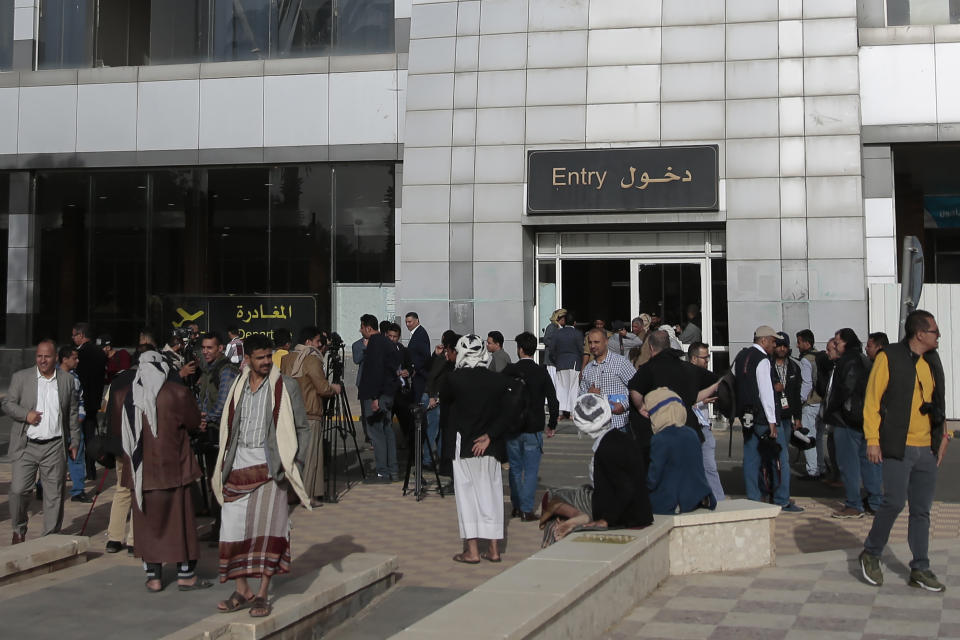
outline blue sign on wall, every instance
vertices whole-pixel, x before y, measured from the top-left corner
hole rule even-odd
[[[960,228],[960,196],[924,196],[925,227],[948,228]]]

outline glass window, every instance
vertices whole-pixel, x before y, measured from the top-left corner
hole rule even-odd
[[[209,5],[207,1],[187,0],[164,0],[160,2],[152,2],[150,7],[149,64],[164,64],[193,63],[206,60],[209,40]]]
[[[273,0],[273,10],[271,56],[280,58],[295,57],[306,57],[324,54],[329,50],[332,36],[333,0]]]
[[[93,58],[94,0],[41,0],[40,7],[37,64],[38,69],[61,68],[82,68],[91,67]]]
[[[354,163],[334,166],[335,197],[335,278],[337,282],[356,283],[394,282],[394,164],[381,164]]]
[[[14,8],[14,0],[0,0],[0,70],[12,70],[13,44]]]
[[[205,292],[210,294],[261,293],[268,291],[269,281],[269,172],[266,167],[218,169],[209,170],[206,187],[208,222],[206,243],[208,264],[203,270],[208,276]]]
[[[147,284],[147,261],[146,256],[148,220],[147,195],[147,174],[138,172],[101,172],[93,176],[90,247],[89,318],[98,332],[108,331],[117,343],[123,345],[136,344],[139,329],[146,324]]]
[[[39,231],[38,283],[34,286],[37,300],[34,333],[36,338],[50,337],[60,342],[68,341],[72,324],[81,320],[88,320],[87,233],[87,213],[89,209],[90,176],[80,173],[42,173],[37,174],[37,186],[36,207]]]
[[[337,7],[336,49],[338,54],[357,54],[390,52],[394,51],[394,38],[395,34],[394,19],[394,0],[338,0]]]
[[[259,0],[214,0],[213,31],[213,46],[212,59],[216,61],[245,60],[263,59],[269,55],[269,33],[270,3]]]
[[[96,47],[95,66],[129,66],[143,65],[149,62],[148,56],[150,21],[150,4],[148,0],[99,0],[97,10]]]
[[[151,173],[152,195],[151,237],[149,254],[151,295],[156,296],[173,293],[196,293],[202,291],[203,252],[199,251],[196,239],[203,216],[197,201],[195,185],[195,172],[189,169],[159,171]]]

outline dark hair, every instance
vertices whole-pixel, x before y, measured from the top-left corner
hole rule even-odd
[[[836,332],[839,337],[845,344],[844,350],[858,352],[862,351],[862,343],[852,328],[842,328]]]
[[[444,347],[449,350],[455,350],[457,343],[462,336],[451,330],[446,331],[442,337],[441,342]]]
[[[537,349],[538,341],[537,337],[530,332],[526,331],[516,335],[515,340],[518,348],[527,356],[533,356]]]
[[[290,330],[285,328],[279,328],[274,331],[274,335],[273,342],[277,347],[281,347],[292,342],[292,336]]]
[[[380,333],[386,333],[389,329],[392,323],[387,320],[383,320],[379,322],[378,329]]]
[[[243,341],[244,353],[247,355],[252,355],[255,351],[265,349],[273,349],[273,341],[267,336],[263,334],[253,333],[247,336]]]
[[[815,340],[813,332],[809,329],[804,329],[796,332],[796,337],[798,341],[802,339],[803,340],[811,345],[811,346],[815,344]]]
[[[930,321],[934,320],[933,314],[924,310],[918,309],[908,314],[905,323],[905,339],[913,338],[919,332],[927,330],[930,325]]]
[[[868,340],[872,340],[875,344],[882,348],[888,347],[890,343],[887,334],[884,332],[875,332],[868,334]]]
[[[209,332],[201,334],[200,339],[201,343],[207,340],[216,340],[219,345],[223,345],[224,342],[220,335],[216,332]]]
[[[419,320],[419,316],[418,316],[417,312],[412,311],[407,313],[406,312],[405,318],[413,318]]]
[[[502,348],[504,342],[504,338],[503,334],[499,331],[495,330],[488,333],[488,337],[490,338],[497,344]]]
[[[239,335],[239,328],[235,325],[228,325],[226,328],[226,332],[229,336],[231,334],[240,336]]]
[[[699,356],[699,351],[702,349],[707,349],[709,352],[709,346],[703,342],[695,341],[690,344],[687,351],[688,360],[692,359],[695,356]]]
[[[369,314],[364,314],[360,317],[361,325],[378,331],[378,321],[375,315]]]
[[[665,330],[657,330],[651,332],[647,339],[650,343],[651,349],[656,349],[658,352],[667,350],[670,346],[669,336]]]
[[[65,360],[71,356],[71,354],[77,351],[76,347],[71,345],[67,345],[60,348],[57,355],[58,359],[58,363],[62,363]]]
[[[398,323],[394,323],[390,322],[391,323],[387,323],[387,327],[384,333],[391,332],[395,332],[399,335],[401,335],[401,329]]]
[[[180,337],[173,333],[167,341],[166,340],[166,345],[172,348],[176,345],[184,343]]]
[[[140,336],[148,338],[148,342],[152,344],[156,344],[157,342],[156,337],[157,335],[154,330],[148,327],[142,327],[139,332]]]
[[[147,351],[156,351],[156,346],[149,342],[147,343],[138,344],[135,350],[135,354],[138,356],[143,353]]]
[[[92,327],[89,323],[85,322],[78,322],[74,324],[72,330],[81,333],[84,337],[91,338],[93,337]]]
[[[569,311],[565,314],[565,321],[567,325],[572,326],[575,324],[575,316],[573,312]]]
[[[312,340],[317,336],[321,336],[321,346],[326,343],[326,340],[321,329],[316,326],[307,326],[302,328],[299,335],[299,344],[306,344],[307,341]]]

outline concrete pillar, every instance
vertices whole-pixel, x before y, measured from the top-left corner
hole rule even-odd
[[[12,59],[12,69],[20,71],[34,69],[37,34],[36,30],[37,14],[39,10],[39,0],[16,0],[14,12],[14,37]]]
[[[7,327],[6,346],[11,347],[23,347],[32,344],[33,322],[33,314],[35,310],[34,288],[36,275],[37,233],[36,217],[32,213],[32,199],[31,178],[29,172],[15,172],[10,174],[9,205],[7,292],[6,308],[7,316]]]

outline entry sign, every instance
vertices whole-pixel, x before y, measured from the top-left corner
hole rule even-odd
[[[530,151],[528,159],[528,214],[604,212],[718,211],[719,206],[719,165],[717,144],[690,146],[625,148],[610,149]]]

